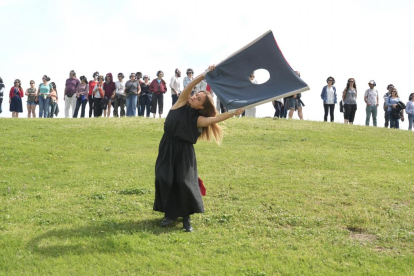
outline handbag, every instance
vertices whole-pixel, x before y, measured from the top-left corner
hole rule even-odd
[[[341,114],[342,113],[344,112],[344,107],[342,99],[339,104]]]

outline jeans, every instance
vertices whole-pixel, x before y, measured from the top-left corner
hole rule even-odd
[[[367,105],[366,108],[366,123],[365,121],[366,126],[369,126],[369,123],[371,115],[372,113],[373,121],[373,125],[376,126],[377,126],[377,106]]]
[[[51,102],[49,108],[49,118],[53,118],[55,115],[55,114],[57,107],[57,103],[52,101]]]
[[[390,122],[390,128],[394,128],[399,129],[399,118],[396,119],[392,117],[391,112],[392,111],[388,111]]]
[[[274,117],[281,118],[283,113],[282,110],[283,106],[282,108],[282,103],[278,101],[275,101],[275,106],[274,104],[275,112]]]
[[[354,122],[355,114],[357,109],[357,105],[355,104],[344,104],[344,119],[350,121],[348,122],[352,123]]]
[[[77,98],[75,111],[73,117],[73,118],[77,118],[78,114],[78,112],[81,105],[82,107],[81,114],[81,118],[84,118],[85,116],[85,110],[87,102],[87,100],[86,99],[82,101],[83,96],[81,96]]]
[[[2,112],[2,106],[3,98],[0,98],[0,115]]]
[[[174,94],[173,96],[172,94],[172,106],[175,104],[178,99],[178,96]]]
[[[94,99],[92,95],[90,95],[88,96],[89,108],[89,118],[93,117],[92,116],[92,115],[94,108]]]
[[[155,93],[153,93],[152,96],[152,100],[151,113],[154,113],[155,115],[157,108],[157,102],[158,104],[158,112],[159,114],[163,114],[163,104],[164,94],[160,93],[159,94]]]
[[[408,130],[412,130],[412,127],[414,119],[414,114],[408,114],[408,118],[409,124]]]
[[[388,128],[390,119],[389,116],[389,115],[388,111],[385,111],[384,117],[385,121],[384,126],[386,128]]]
[[[114,101],[114,106],[113,115],[114,117],[118,117],[118,106],[120,109],[120,116],[123,117],[125,116],[125,103],[126,99],[125,96],[120,96],[116,95]]]
[[[126,98],[126,116],[136,116],[136,111],[137,97],[139,96],[135,95],[130,95],[130,96]]]
[[[94,117],[101,117],[102,115],[102,98],[96,98],[95,96],[94,101]]]
[[[139,116],[144,116],[146,110],[146,117],[149,117],[150,115],[150,113],[151,99],[149,95],[144,95],[140,97],[140,111]]]
[[[39,101],[39,118],[45,117],[43,118],[48,118],[49,111],[50,99],[51,98],[46,98],[46,99],[42,96],[40,96],[38,97]]]
[[[334,114],[335,104],[325,104],[324,102],[324,121],[327,122],[328,114],[328,109],[329,111],[330,117],[330,121],[333,122],[334,122]]]

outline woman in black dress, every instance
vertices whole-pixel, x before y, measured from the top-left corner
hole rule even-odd
[[[165,213],[165,216],[160,225],[165,226],[172,224],[179,217],[183,217],[183,226],[186,232],[191,232],[193,229],[190,223],[190,215],[196,213],[204,213],[203,203],[198,182],[198,176],[196,158],[193,145],[200,139],[210,141],[213,137],[219,145],[222,138],[222,131],[217,123],[242,113],[244,109],[239,109],[234,113],[224,113],[216,116],[216,111],[212,97],[207,91],[201,91],[190,97],[192,89],[203,80],[207,72],[214,70],[215,66],[210,66],[206,72],[200,75],[191,82],[182,92],[178,100],[172,107],[166,119],[164,127],[164,134],[160,142],[159,148],[159,152],[155,168],[155,195],[154,210]]]

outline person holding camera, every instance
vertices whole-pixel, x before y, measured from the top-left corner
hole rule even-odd
[[[99,75],[98,78],[98,82],[95,86],[93,90],[94,100],[94,118],[102,116],[102,99],[104,98],[104,94],[103,85],[104,79],[103,75]]]
[[[93,76],[93,80],[89,81],[89,91],[88,95],[89,109],[89,118],[91,118],[93,113],[94,107],[94,103],[93,90],[98,83],[98,81],[97,79],[99,75],[99,72],[94,72]]]
[[[77,98],[73,96],[76,94],[76,90],[80,82],[76,77],[76,73],[73,69],[72,71],[71,69],[69,77],[66,81],[65,88],[64,96],[65,106],[65,118],[72,118],[75,110]],[[71,109],[72,109],[71,114],[69,114],[70,110]]]
[[[157,109],[158,104],[158,108],[159,118],[161,118],[163,111],[163,106],[164,94],[167,90],[167,86],[166,82],[162,79],[164,75],[165,74],[161,71],[157,71],[157,76],[158,78],[153,80],[150,85],[150,90],[152,93],[152,100],[151,113],[153,113],[153,117],[155,118]]]
[[[372,80],[367,84],[369,85],[369,89],[367,89],[364,96],[364,100],[367,106],[366,107],[366,121],[365,125],[369,127],[369,123],[371,115],[372,113],[373,122],[373,126],[377,127],[377,108],[379,105],[379,96],[378,91],[374,88],[376,84],[374,80]]]
[[[141,91],[141,88],[138,80],[136,80],[136,74],[131,72],[130,76],[130,80],[127,81],[125,85],[126,97],[126,116],[136,116],[137,102],[138,95]]]
[[[404,121],[404,111],[399,109],[399,105],[400,99],[398,95],[398,90],[394,87],[390,96],[387,98],[386,105],[388,108],[387,112],[388,110],[390,121],[390,128],[394,128],[399,129],[399,120]]]
[[[123,73],[119,73],[118,76],[118,80],[119,81],[115,82],[116,88],[112,97],[114,100],[114,108],[113,115],[114,117],[118,117],[118,110],[120,107],[120,116],[123,117],[125,116],[125,102],[126,98],[125,89],[125,85],[124,80],[123,82],[124,77]]]

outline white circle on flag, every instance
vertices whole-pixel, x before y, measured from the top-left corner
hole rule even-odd
[[[270,78],[270,72],[265,69],[258,69],[254,71],[254,76],[255,76],[254,80],[256,80],[257,84],[262,84],[267,82]]]

